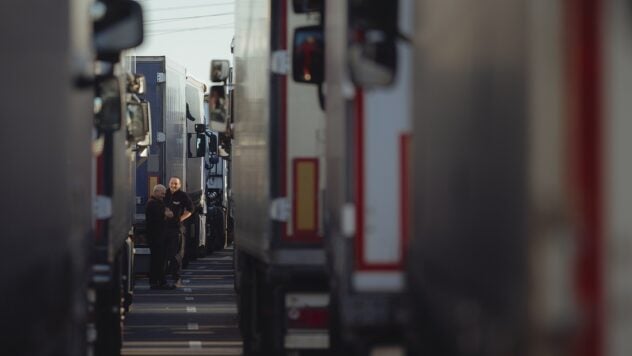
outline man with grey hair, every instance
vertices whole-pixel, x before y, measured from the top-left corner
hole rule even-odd
[[[158,184],[153,187],[151,198],[148,201],[146,207],[146,234],[151,253],[150,266],[150,289],[173,289],[176,287],[167,283],[165,276],[165,271],[167,259],[166,250],[166,221],[173,217],[173,213],[166,208],[164,201],[166,193],[166,186]]]

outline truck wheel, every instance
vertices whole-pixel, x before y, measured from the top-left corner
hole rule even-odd
[[[237,252],[239,256],[242,277],[242,281],[238,295],[238,316],[239,326],[243,340],[242,346],[243,356],[262,356],[266,355],[259,347],[257,340],[257,320],[256,320],[258,301],[258,296],[254,294],[257,292],[257,274],[253,264],[249,257],[243,253]]]
[[[133,299],[134,274],[133,271],[133,260],[134,256],[133,251],[133,243],[129,237],[124,246],[124,252],[122,256],[123,262],[122,274],[123,296],[123,306],[125,314],[129,312],[129,308],[132,303]]]
[[[207,254],[211,254],[212,252],[221,250],[224,247],[220,240],[221,240],[221,232],[223,228],[223,218],[222,209],[218,207],[213,207],[208,210],[207,216],[207,236],[205,245],[207,249]]]
[[[110,284],[97,290],[96,312],[97,316],[97,338],[95,346],[95,356],[119,356],[122,345],[122,319],[121,315],[122,291],[121,268],[120,256],[113,264],[113,276]]]
[[[220,251],[224,249],[225,245],[225,233],[224,214],[222,208],[214,207],[208,217],[206,218],[210,220],[209,225],[210,233],[209,238],[209,242],[206,247],[210,247],[214,251]]]

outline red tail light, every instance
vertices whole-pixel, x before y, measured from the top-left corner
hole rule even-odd
[[[288,329],[327,329],[329,325],[329,310],[325,307],[303,307],[305,308],[298,307],[287,309],[287,323]]]

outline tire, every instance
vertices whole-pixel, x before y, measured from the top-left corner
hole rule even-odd
[[[207,249],[211,254],[214,251],[220,251],[224,249],[226,241],[225,227],[224,220],[224,213],[222,208],[218,207],[212,207],[207,215],[207,222],[208,234],[206,243]]]
[[[113,264],[112,279],[111,283],[103,288],[97,290],[96,313],[97,338],[95,346],[95,356],[119,356],[122,345],[122,332],[123,332],[121,311],[122,295],[121,264],[120,255]]]

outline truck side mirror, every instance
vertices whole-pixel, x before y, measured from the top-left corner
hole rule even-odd
[[[310,26],[297,28],[294,33],[292,62],[293,78],[296,82],[314,84],[321,84],[324,80],[324,41],[323,28],[319,26]]]
[[[398,26],[398,1],[388,2],[377,0],[369,0],[350,4],[350,23],[352,36],[349,46],[349,66],[352,80],[356,85],[366,88],[391,85],[394,81],[397,71],[397,48]]]
[[[322,11],[323,7],[323,0],[293,0],[293,9],[295,13],[300,14],[312,12],[318,12]]]
[[[211,60],[210,78],[212,82],[223,82],[227,80],[229,76],[230,70],[230,62],[227,60]]]
[[[188,158],[196,158],[205,157],[206,153],[207,139],[205,133],[187,133],[188,147]]]
[[[102,132],[111,132],[119,130],[121,127],[124,109],[124,104],[122,98],[123,87],[121,81],[115,75],[97,78],[96,89],[96,93],[94,101],[94,110],[95,114],[94,121],[95,127]]]
[[[143,114],[142,114],[144,122],[144,126],[146,130],[146,135],[143,140],[137,143],[138,146],[149,147],[152,143],[152,137],[151,118],[151,114],[150,105],[148,101],[142,99],[141,104]]]
[[[144,116],[143,107],[141,103],[132,101],[127,103],[128,127],[128,139],[133,142],[136,143],[143,141],[146,138],[148,129],[146,125]]]
[[[99,7],[102,13],[94,23],[94,42],[97,54],[100,56],[118,56],[121,51],[135,47],[141,44],[144,37],[142,8],[136,1],[130,0],[122,0],[118,1],[98,2]]]
[[[140,95],[145,94],[146,82],[145,76],[142,74],[129,74],[127,91],[130,93],[136,94]]]
[[[227,121],[226,94],[225,87],[220,85],[216,86],[211,86],[208,101],[208,107],[210,127],[212,131],[223,133],[227,131],[228,124]]]

